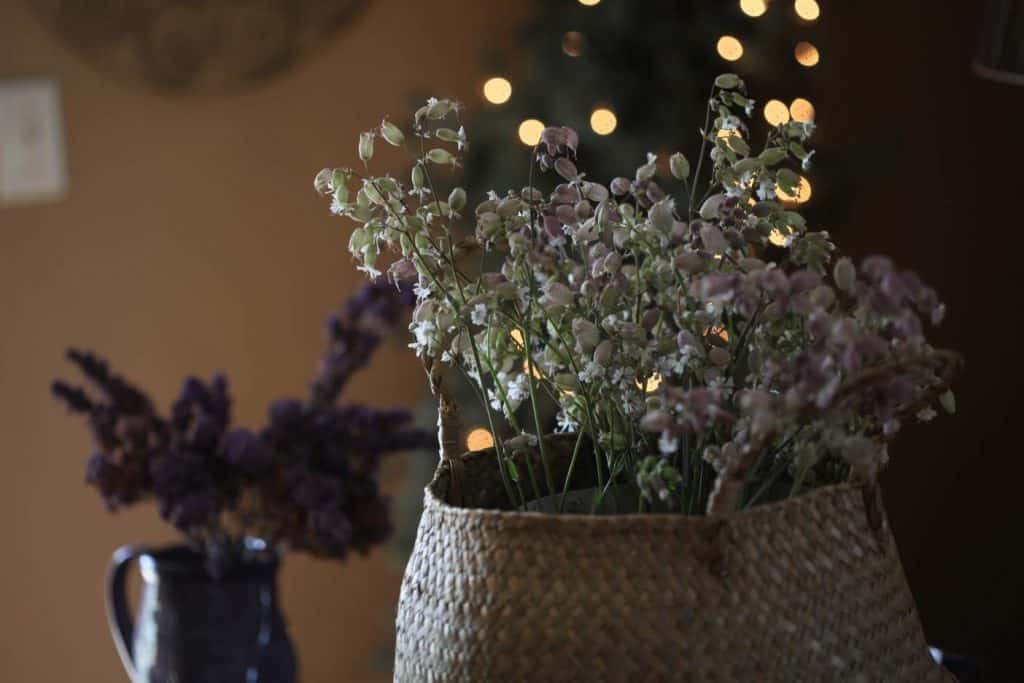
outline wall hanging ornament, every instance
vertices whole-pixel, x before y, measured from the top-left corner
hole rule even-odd
[[[368,0],[216,0],[201,3],[182,0],[148,0],[144,2],[109,0],[85,3],[68,0],[45,0],[28,4],[39,20],[68,46],[106,76],[128,85],[141,86],[171,93],[214,93],[235,90],[255,85],[287,69],[328,42],[343,27],[351,23]]]

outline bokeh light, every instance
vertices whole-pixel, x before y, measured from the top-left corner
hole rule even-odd
[[[797,62],[801,65],[809,68],[818,64],[820,60],[820,55],[816,46],[809,42],[805,41],[801,41],[796,44],[794,51],[794,55]]]
[[[795,121],[804,122],[809,122],[814,120],[815,112],[813,105],[809,100],[802,98],[796,98],[791,103],[789,107],[789,113]]]
[[[803,204],[810,200],[812,193],[812,187],[810,181],[805,177],[801,176],[799,183],[796,189],[796,195],[790,194],[780,187],[776,188],[777,196],[783,201],[788,203]]]
[[[521,122],[518,128],[518,136],[521,142],[526,145],[531,146],[538,144],[541,135],[544,128],[544,124],[541,120],[531,118]]]
[[[471,430],[466,437],[466,446],[469,451],[477,451],[491,448],[494,444],[494,439],[490,431],[485,428],[479,427]]]
[[[728,61],[737,61],[743,56],[743,47],[740,41],[733,36],[725,35],[719,38],[716,48],[719,55],[724,59]]]
[[[510,99],[512,92],[512,85],[508,79],[501,77],[491,77],[483,84],[483,93],[486,100],[493,104],[502,104],[506,102]]]
[[[790,113],[789,109],[784,102],[773,98],[766,103],[763,110],[766,121],[770,124],[775,126],[782,125],[789,122],[790,118]]]
[[[584,49],[586,42],[585,36],[581,33],[577,31],[568,31],[563,35],[562,42],[562,49],[565,54],[571,57],[578,57],[583,54]]]
[[[813,21],[819,18],[820,14],[820,6],[816,0],[795,0],[794,9],[799,17],[807,21]]]
[[[740,7],[742,12],[748,16],[753,17],[760,17],[766,12],[767,8],[765,0],[740,0]]]
[[[593,110],[590,117],[590,124],[595,133],[602,135],[608,135],[612,133],[617,126],[617,118],[614,112],[607,108],[600,107]]]
[[[660,374],[655,372],[645,380],[639,378],[635,381],[638,388],[647,393],[652,393],[658,390],[662,382],[662,378]]]
[[[589,7],[597,6],[602,0],[578,0],[579,4]]]

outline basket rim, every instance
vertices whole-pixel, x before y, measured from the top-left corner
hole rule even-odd
[[[609,515],[591,515],[498,509],[460,506],[449,503],[436,494],[434,489],[443,477],[450,477],[442,460],[429,484],[424,488],[424,509],[434,508],[447,515],[483,519],[521,522],[531,524],[554,523],[563,524],[579,524],[610,527],[623,525],[634,526],[638,524],[659,526],[704,525],[719,524],[724,521],[778,515],[795,506],[813,505],[821,499],[838,496],[864,493],[867,484],[846,482],[823,486],[801,494],[793,498],[765,503],[748,508],[736,510],[724,515],[690,515],[663,513],[629,513]],[[491,450],[469,451],[459,456],[460,461],[478,460],[488,455]]]

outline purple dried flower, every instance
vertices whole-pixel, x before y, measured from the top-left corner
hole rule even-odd
[[[268,445],[260,437],[245,429],[233,429],[227,433],[224,439],[223,455],[227,462],[238,468],[250,477],[258,477],[267,471],[273,463],[273,453]]]

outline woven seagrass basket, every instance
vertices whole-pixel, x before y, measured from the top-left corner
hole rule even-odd
[[[846,484],[816,490],[800,497],[739,512],[698,517],[675,515],[552,515],[510,510],[492,450],[443,459],[427,490],[416,543],[403,580],[397,620],[395,681],[853,681],[918,682],[956,680],[932,660],[874,483]],[[568,448],[564,441],[554,440],[555,468],[564,474]]]

